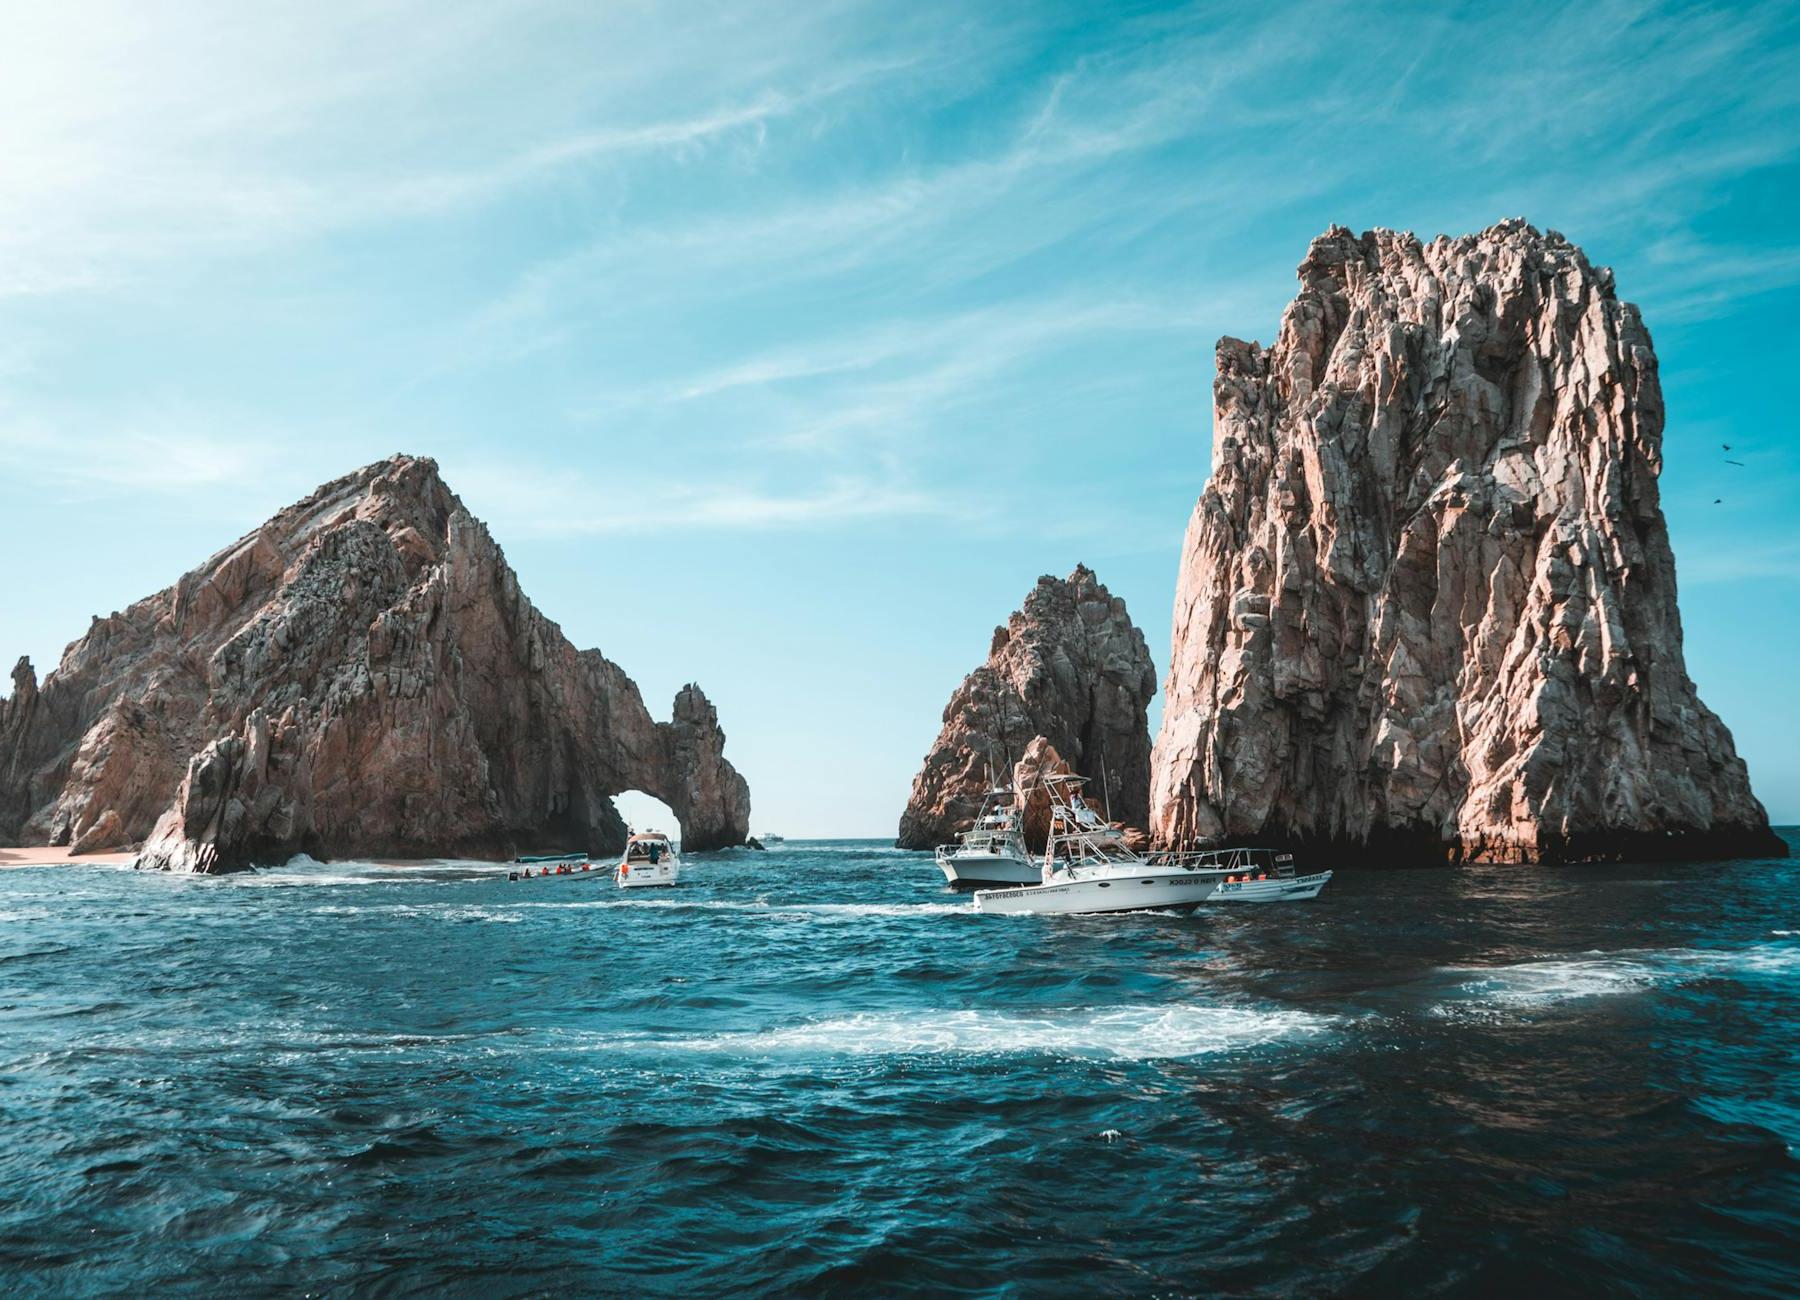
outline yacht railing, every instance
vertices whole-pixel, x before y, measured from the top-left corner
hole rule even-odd
[[[1187,870],[1238,873],[1276,877],[1291,877],[1294,873],[1293,855],[1266,848],[1220,848],[1205,850],[1181,851],[1159,851],[1149,855],[1148,860],[1158,865],[1177,866]]]

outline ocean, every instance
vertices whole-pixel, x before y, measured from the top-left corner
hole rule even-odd
[[[255,1292],[692,1295],[916,1293],[1039,1296],[1265,1294],[1793,1295],[1800,1287],[1800,868],[1791,862],[1342,872],[1315,902],[1089,918],[980,917],[945,888],[929,857],[870,842],[803,842],[688,857],[677,890],[623,894],[604,876],[509,883],[493,865],[307,864],[212,880],[76,865],[0,871],[0,1274],[6,1292],[62,1295]]]

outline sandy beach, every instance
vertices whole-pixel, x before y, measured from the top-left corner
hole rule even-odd
[[[130,852],[109,852],[74,855],[65,847],[28,846],[24,847],[0,847],[0,867],[15,867],[66,864],[92,864],[115,865],[130,863],[135,855]]]
[[[131,862],[136,855],[129,851],[90,853],[74,855],[67,848],[36,846],[0,847],[0,868],[74,864],[124,865]],[[442,865],[449,863],[468,862],[485,864],[504,863],[505,859],[383,858],[356,858],[344,860],[383,867],[402,868]]]

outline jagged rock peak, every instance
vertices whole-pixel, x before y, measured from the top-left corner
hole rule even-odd
[[[1094,780],[1096,793],[1110,785],[1113,817],[1142,826],[1148,812],[1149,739],[1146,708],[1156,689],[1155,671],[1142,633],[1132,623],[1122,599],[1112,596],[1089,568],[1079,565],[1067,579],[1041,577],[1022,605],[993,635],[987,660],[966,678],[945,707],[942,729],[913,784],[897,840],[902,848],[930,848],[970,825],[991,778],[1004,778],[1035,739],[1043,738],[1077,772]]]
[[[609,796],[640,788],[672,806],[690,849],[743,842],[750,803],[745,781],[724,758],[716,713],[695,686],[680,692],[671,723],[654,723],[627,674],[595,650],[579,651],[530,602],[485,526],[468,513],[429,458],[394,456],[321,486],[159,593],[93,624],[33,696],[15,669],[15,695],[0,715],[0,836],[92,849],[147,840],[143,865],[210,871],[307,852],[317,856],[503,855],[523,846],[616,850],[624,830]]]
[[[1180,570],[1165,708],[1154,759],[1152,828],[1161,842],[1180,846],[1224,837],[1317,845],[1345,858],[1528,861],[1680,854],[1783,853],[1721,721],[1700,703],[1684,666],[1674,564],[1657,492],[1664,414],[1654,349],[1636,308],[1616,297],[1612,277],[1561,236],[1512,219],[1475,235],[1422,242],[1409,233],[1331,229],[1311,244],[1273,347],[1224,338],[1218,345],[1212,474],[1190,521]]]

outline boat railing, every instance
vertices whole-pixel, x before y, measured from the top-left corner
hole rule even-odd
[[[1292,855],[1272,849],[1258,848],[1228,847],[1224,848],[1183,851],[1159,851],[1150,855],[1150,861],[1160,865],[1176,866],[1189,870],[1221,871],[1229,873],[1247,872],[1284,878],[1294,876],[1294,860]]]

